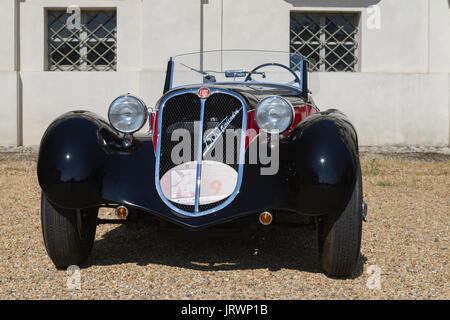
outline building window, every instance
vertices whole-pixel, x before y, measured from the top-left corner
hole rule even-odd
[[[351,13],[291,13],[290,22],[290,52],[299,54],[305,57],[309,63],[310,71],[356,71],[358,63],[358,31],[359,15]],[[298,61],[291,61],[291,67],[296,68]]]
[[[74,20],[69,18],[72,14],[66,12],[66,10],[47,10],[48,37],[48,70],[53,71],[115,71],[117,64],[117,56],[116,51],[117,47],[116,36],[116,10],[81,10],[80,18],[80,22],[75,28],[72,22]]]

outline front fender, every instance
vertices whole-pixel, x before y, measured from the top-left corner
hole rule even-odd
[[[315,215],[330,214],[344,208],[351,196],[356,178],[359,161],[357,136],[354,128],[344,114],[336,110],[330,110],[312,115],[299,124],[290,137],[289,166],[292,174],[289,181],[293,204],[296,210],[304,214]]]
[[[75,111],[64,114],[53,122],[48,128],[44,134],[40,144],[37,168],[37,173],[40,186],[50,201],[64,208],[82,208],[96,206],[102,202],[101,182],[104,175],[105,151],[101,148],[105,141],[101,135],[112,137],[117,136],[109,126],[107,122],[98,116],[90,112],[80,111]]]

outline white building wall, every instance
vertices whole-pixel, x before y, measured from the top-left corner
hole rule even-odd
[[[142,13],[143,25],[143,49],[142,68],[140,74],[140,81],[139,94],[147,104],[147,106],[155,109],[155,104],[163,92],[167,64],[169,57],[182,53],[189,52],[196,52],[200,51],[200,0],[182,0],[168,1],[144,0]]]
[[[16,24],[15,26],[16,2],[13,0],[3,0],[0,4],[0,30],[1,34],[0,57],[0,145],[13,146],[18,144],[18,126],[17,109],[19,105],[18,94],[18,76],[16,71],[17,67],[16,52],[17,52],[16,43]]]
[[[291,11],[298,12],[359,12],[361,16],[360,23],[361,52],[360,59],[360,72],[351,73],[327,72],[312,74],[313,95],[320,109],[338,108],[347,114],[356,126],[361,144],[366,145],[394,144],[435,145],[447,145],[449,141],[449,67],[448,63],[450,35],[447,21],[449,6],[447,0],[343,0],[339,1],[319,0],[314,1],[300,0],[228,0],[224,2],[223,49],[240,48],[289,50],[289,15]],[[367,6],[379,4],[381,16],[381,28],[370,30],[366,24],[368,17]]]
[[[142,2],[133,0],[116,1],[112,0],[34,0],[20,3],[20,52],[21,68],[20,75],[22,83],[23,101],[23,145],[38,145],[47,126],[57,117],[65,112],[77,109],[89,110],[106,117],[109,104],[118,95],[128,92],[134,92],[139,93],[139,72],[141,68],[142,38]],[[45,8],[66,8],[71,5],[77,5],[82,8],[88,8],[117,7],[117,40],[118,44],[117,53],[117,72],[58,72],[46,71],[46,37]]]
[[[69,110],[82,108],[91,110],[105,116],[109,104],[116,96],[125,92],[132,92],[142,97],[149,107],[153,107],[162,92],[166,66],[168,57],[185,52],[222,49],[246,49],[289,50],[289,19],[291,11],[306,11],[357,12],[361,13],[360,38],[360,72],[348,73],[315,73],[311,75],[313,95],[320,109],[338,108],[345,112],[356,125],[361,145],[396,144],[435,145],[449,145],[449,132],[450,10],[449,0],[172,0],[0,0],[0,30],[2,41],[0,48],[0,145],[38,144],[45,129],[57,116]],[[46,37],[45,8],[65,7],[76,4],[82,8],[117,7],[117,21],[118,61],[117,72],[46,72]],[[374,30],[367,29],[367,6],[378,5],[381,11],[381,28]]]

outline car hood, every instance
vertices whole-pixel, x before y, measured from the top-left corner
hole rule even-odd
[[[201,85],[193,85],[178,87],[171,90],[162,97],[160,101],[166,96],[181,90],[203,87],[223,89],[232,91],[241,95],[247,100],[249,110],[255,108],[259,101],[267,96],[278,95],[284,97],[291,102],[292,105],[298,105],[306,102],[301,96],[301,90],[292,86],[268,83],[237,83],[231,82],[229,83],[209,83]]]

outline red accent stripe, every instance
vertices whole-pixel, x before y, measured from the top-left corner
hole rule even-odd
[[[248,114],[247,121],[246,137],[245,144],[245,149],[247,149],[249,145],[257,135],[259,132],[259,128],[256,123],[254,110],[250,110],[252,111],[248,111],[247,116]]]
[[[299,123],[312,114],[317,113],[316,109],[314,108],[310,105],[304,104],[306,105],[294,106],[294,120],[291,127],[285,132],[286,137],[287,136],[291,136],[290,135]]]
[[[284,134],[288,137],[293,131],[299,123],[312,114],[317,113],[316,109],[310,105],[304,104],[305,105],[294,106],[294,120],[291,126]],[[250,143],[256,136],[259,132],[259,128],[256,123],[255,119],[254,110],[248,111],[248,121],[246,142],[245,146],[247,149]],[[253,130],[249,132],[249,129],[253,129]]]
[[[157,145],[157,139],[158,121],[158,113],[159,111],[154,112],[156,113],[151,113],[151,124],[150,130],[154,129],[153,130],[153,141],[155,153],[156,153]]]

